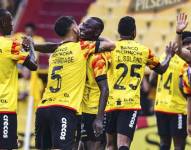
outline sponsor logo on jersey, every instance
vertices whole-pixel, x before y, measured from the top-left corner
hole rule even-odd
[[[0,99],[0,103],[4,103],[2,104],[8,103],[6,99]]]

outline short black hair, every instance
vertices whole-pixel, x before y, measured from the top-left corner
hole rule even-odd
[[[101,19],[97,17],[91,17],[91,18],[99,23],[101,32],[104,30],[104,24],[102,20],[103,19]]]
[[[26,25],[25,23],[25,28],[29,27],[33,29],[32,30],[36,31],[34,30],[36,30],[36,25],[33,23],[27,23]]]
[[[118,33],[123,36],[133,36],[134,31],[136,30],[135,19],[133,17],[129,16],[124,16],[126,17],[121,18],[118,25]]]
[[[69,29],[74,22],[75,24],[75,21],[73,17],[71,16],[62,16],[58,18],[55,23],[54,29],[57,34],[57,35],[62,37],[66,35],[67,34]]]
[[[5,16],[7,12],[10,12],[8,10],[1,8],[0,9],[0,18]]]
[[[191,37],[188,37],[184,38],[184,39],[182,44],[185,45],[191,44]]]
[[[191,32],[189,31],[184,31],[182,34],[182,40],[183,40],[188,37],[191,37]]]

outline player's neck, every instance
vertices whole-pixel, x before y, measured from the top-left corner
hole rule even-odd
[[[120,40],[133,40],[135,39],[131,36],[126,36],[120,35]]]
[[[69,42],[77,42],[79,40],[75,37],[71,36],[67,36],[62,38],[64,43]]]
[[[0,35],[6,37],[10,37],[12,35],[10,34],[9,34],[1,32]]]

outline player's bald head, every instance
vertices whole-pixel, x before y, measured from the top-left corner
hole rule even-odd
[[[84,40],[97,40],[102,32],[104,28],[104,24],[102,20],[100,18],[96,17],[91,17],[87,19],[80,24],[80,38]]]

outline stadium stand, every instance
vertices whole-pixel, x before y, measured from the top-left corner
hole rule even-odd
[[[129,9],[130,1],[128,0],[107,0],[101,1],[103,0],[97,0],[96,2],[92,3],[88,10],[87,16],[85,18],[89,16],[97,16],[103,19],[105,24],[105,30],[103,33],[104,36],[108,36],[114,40],[118,38],[116,30],[117,30],[117,23],[120,17],[126,15],[131,15],[135,17],[136,18],[137,26],[137,41],[142,43],[150,47],[150,48],[155,50],[156,54],[160,54],[160,50],[161,48],[162,50],[169,40],[173,40],[175,34],[171,31],[175,31],[175,22],[176,14],[181,11],[186,13],[189,15],[191,14],[190,10],[191,4],[189,1],[186,3],[180,4],[171,8],[167,8],[163,10],[154,12],[140,13],[133,13],[129,12],[130,7]],[[151,39],[155,39],[154,41]]]
[[[27,22],[29,22],[33,21],[33,23],[37,24],[37,29],[38,27],[37,34],[38,34],[44,37],[48,40],[53,41],[57,41],[58,37],[54,34],[53,29],[53,25],[55,21],[59,16],[63,15],[67,15],[74,16],[77,21],[80,22],[81,18],[86,14],[86,11],[90,4],[90,3],[94,1],[95,0],[80,0],[76,1],[66,0],[53,0],[55,1],[49,0],[36,0],[38,1],[29,0],[25,7],[24,12],[21,13],[25,15],[20,15],[20,20],[16,30],[17,32],[23,30],[24,26]]]

